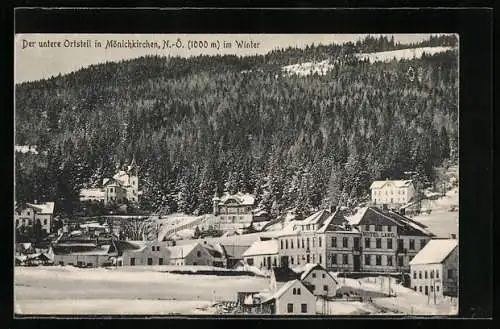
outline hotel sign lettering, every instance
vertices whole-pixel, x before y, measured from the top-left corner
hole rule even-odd
[[[394,232],[387,232],[369,231],[363,231],[361,232],[363,237],[385,238],[395,238],[396,236]]]

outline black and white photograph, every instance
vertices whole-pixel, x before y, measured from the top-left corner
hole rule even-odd
[[[459,73],[460,35],[451,33],[378,34],[178,34],[16,33],[14,41],[14,258],[14,315],[52,315],[263,316],[457,316],[459,306]]]

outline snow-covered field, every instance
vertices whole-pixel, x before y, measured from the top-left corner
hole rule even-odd
[[[459,205],[459,195],[458,188],[454,188],[446,193],[445,197],[432,201],[428,201],[428,207],[432,210],[430,215],[424,214],[414,217],[414,219],[428,226],[428,229],[438,237],[449,238],[451,234],[456,234],[458,238],[459,215],[458,211],[449,212],[451,205]]]
[[[56,266],[52,267],[16,267],[14,273],[15,293],[15,309],[17,313],[26,314],[102,314],[167,314],[172,313],[193,314],[203,312],[195,309],[207,306],[215,300],[236,300],[237,291],[260,291],[268,288],[268,280],[260,277],[238,276],[222,277],[210,275],[185,275],[146,271],[141,272],[121,270],[110,270],[102,268],[92,269],[80,269],[68,266],[64,267]]]
[[[368,59],[371,63],[379,61],[380,62],[389,62],[395,59],[397,60],[406,59],[421,58],[424,53],[430,55],[454,49],[451,47],[421,47],[419,48],[412,48],[397,50],[380,52],[368,53],[357,54],[356,56],[360,59]]]

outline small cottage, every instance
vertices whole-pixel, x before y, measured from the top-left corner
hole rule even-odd
[[[264,307],[270,307],[272,313],[279,315],[316,315],[316,298],[310,290],[299,279],[288,282],[284,285],[269,298],[262,303]]]

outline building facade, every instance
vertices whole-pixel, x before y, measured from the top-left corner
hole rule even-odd
[[[437,299],[442,298],[443,296],[458,297],[458,240],[452,239],[436,239],[430,241],[410,263],[411,287],[416,291]]]
[[[219,223],[223,225],[225,224],[237,227],[248,227],[252,223],[253,215],[252,211],[255,201],[254,195],[241,193],[233,194],[226,193],[220,197],[213,197],[213,214],[218,217]]]
[[[277,292],[273,294],[271,298],[263,302],[263,304],[271,304],[273,313],[279,315],[316,315],[316,298],[313,294],[299,279],[288,282],[280,288]]]
[[[35,201],[34,203],[30,203],[20,204],[15,207],[14,215],[15,227],[18,228],[23,226],[28,227],[33,227],[37,221],[40,221],[41,229],[47,233],[51,233],[52,229],[52,224],[54,215],[54,211],[55,203],[53,202],[38,203]]]
[[[386,205],[390,208],[397,208],[406,204],[411,201],[415,194],[415,188],[412,180],[387,180],[383,181],[375,181],[370,185],[371,193],[371,201],[374,206]]]
[[[79,196],[80,201],[95,201],[100,202],[106,205],[111,204],[122,204],[127,202],[138,203],[140,194],[139,187],[139,182],[138,169],[134,161],[128,166],[127,170],[120,170],[111,178],[104,178],[102,182],[101,186],[95,188],[81,189]]]

